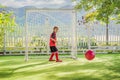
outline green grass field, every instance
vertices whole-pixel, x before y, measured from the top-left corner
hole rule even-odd
[[[46,59],[40,58],[42,59],[31,59],[27,62],[24,62],[24,56],[0,56],[0,80],[120,80],[120,54],[97,54],[95,59],[91,61],[86,60],[83,55],[79,55],[79,59],[78,60],[74,60],[67,58],[63,58],[63,62],[62,63],[50,62]]]

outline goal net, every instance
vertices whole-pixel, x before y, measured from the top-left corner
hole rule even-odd
[[[76,58],[77,54],[77,50],[76,33],[76,14],[75,10],[69,9],[27,9],[26,12],[25,30],[26,34],[26,40],[25,44],[26,48],[25,53],[25,60],[28,60],[28,58],[39,58],[43,55],[50,55],[49,42],[50,34],[52,33],[54,25],[59,27],[59,32],[57,34],[57,47],[59,51],[60,56]]]

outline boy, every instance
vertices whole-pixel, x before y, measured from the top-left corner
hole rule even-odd
[[[59,60],[59,59],[58,55],[59,57],[58,50],[56,47],[57,38],[56,37],[56,33],[58,32],[58,28],[59,27],[55,26],[54,25],[53,32],[50,36],[50,42],[49,43],[50,49],[52,53],[49,59],[49,61],[54,61],[55,61],[55,60],[53,60],[54,54],[56,57],[56,63],[57,62],[62,62],[62,60]]]

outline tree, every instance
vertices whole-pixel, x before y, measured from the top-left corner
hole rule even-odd
[[[13,16],[13,12],[10,12],[3,10],[0,12],[0,49],[3,49],[4,45],[5,34],[6,30],[8,32],[13,32],[14,30],[14,26],[16,25],[15,21],[15,17]],[[0,8],[3,9],[6,7],[0,5]]]
[[[101,21],[105,23],[106,23],[106,43],[108,46],[108,25],[110,21],[111,18],[117,21],[117,23],[120,23],[120,4],[119,6],[120,0],[72,0],[77,2],[77,5],[74,7],[78,10],[84,9],[85,11],[89,11],[89,13],[85,15],[85,18],[86,22],[92,21],[96,20]]]
[[[120,0],[75,0],[73,1],[77,1],[77,5],[74,7],[78,10],[84,9],[86,11],[91,11],[86,15],[90,15],[88,16],[86,16],[86,20],[90,21],[92,17],[93,20],[93,18],[100,21],[107,23],[109,23],[108,18],[114,17],[114,19],[115,17],[117,21],[118,19],[117,18],[119,17],[120,13],[120,4],[119,6]]]

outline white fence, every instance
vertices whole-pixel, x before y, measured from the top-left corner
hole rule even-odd
[[[116,24],[111,23],[110,25],[109,23],[109,38],[108,45],[106,45],[106,28],[103,24],[103,26],[96,25],[91,27],[90,34],[86,34],[88,33],[88,27],[87,29],[84,25],[82,26],[77,26],[77,47],[78,52],[85,51],[88,49],[88,36],[90,36],[90,45],[91,49],[95,50],[96,51],[101,53],[102,52],[108,52],[112,51],[117,52],[115,51],[120,51],[120,26]],[[6,53],[11,53],[16,52],[14,53],[18,52],[23,53],[25,52],[25,29],[24,25],[19,25],[21,26],[16,26],[14,32],[8,32],[6,31],[4,38],[6,40],[2,41],[4,42],[4,48],[3,48]],[[48,44],[45,44],[44,38],[33,37],[33,45],[31,47],[31,52],[34,51],[40,51],[42,48],[43,47],[47,45]],[[63,44],[62,40],[60,44],[64,45],[64,47],[64,49],[60,49],[64,52],[68,52],[71,51],[67,48],[65,46],[66,45],[68,44],[67,39],[66,37],[63,42],[67,44]],[[43,52],[41,53],[44,53],[44,49]]]
[[[119,54],[120,48],[120,24],[116,24],[116,22],[112,21],[110,21],[108,28],[108,38],[107,36],[107,32],[106,34],[107,29],[105,24],[99,22],[93,23],[89,23],[86,25],[83,24],[81,25],[80,26],[78,22],[77,31],[78,47],[79,52],[82,48],[84,52],[87,48],[89,48],[95,50],[95,51],[100,53],[104,52],[102,53],[109,52],[118,52]]]
[[[102,53],[109,52],[118,52],[119,54],[120,50],[120,24],[117,24],[113,21],[112,20],[109,24],[108,31],[108,43],[106,46],[106,28],[105,24],[102,24],[98,22],[97,24],[91,24],[90,22],[89,27],[91,28],[86,27],[86,25],[82,24],[84,25],[77,25],[76,30],[77,30],[76,34],[77,32],[77,49],[78,53],[82,52],[82,53],[88,49],[90,43],[90,48],[96,51],[97,52],[101,53],[104,52]],[[6,53],[17,53],[17,52],[22,54],[23,53],[25,52],[25,25],[19,25],[15,26],[13,31],[12,32],[8,31],[5,31],[5,32],[4,36],[2,40],[3,40],[3,45],[1,49],[3,51]],[[42,53],[45,53],[43,48],[47,47],[47,46],[46,42],[42,36],[43,35],[39,35],[42,37],[33,37],[31,38],[32,40],[31,44],[28,45],[31,45],[30,50],[32,54],[34,51]],[[64,37],[64,39],[60,41],[60,43],[63,47],[60,49],[58,50],[63,53],[72,51],[69,49],[71,48],[65,47],[69,45],[69,41],[68,41],[67,37]],[[2,24],[0,27],[3,27]],[[63,34],[65,35],[64,32]],[[73,33],[68,33],[71,34]]]

